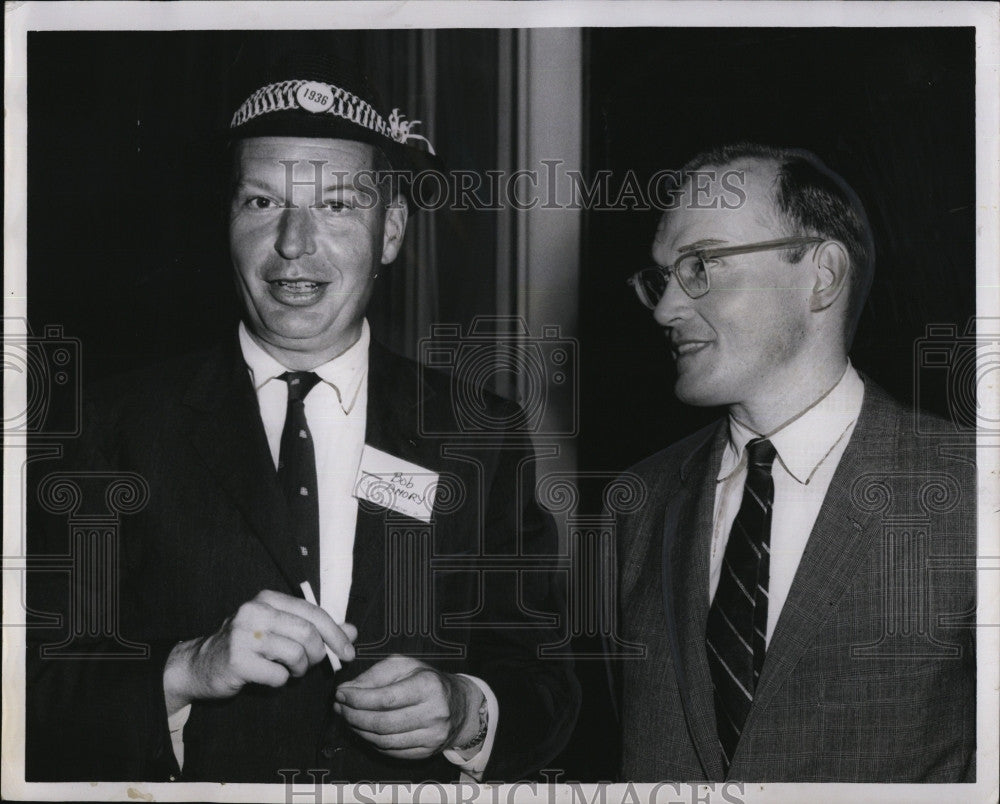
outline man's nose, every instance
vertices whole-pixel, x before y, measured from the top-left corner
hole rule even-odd
[[[315,224],[309,207],[289,207],[282,212],[278,237],[274,247],[283,258],[291,260],[316,253]]]
[[[691,299],[680,286],[676,278],[672,276],[667,282],[664,292],[653,311],[654,319],[662,326],[671,326],[686,316],[690,308]]]

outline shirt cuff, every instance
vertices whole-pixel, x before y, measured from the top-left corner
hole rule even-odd
[[[170,734],[171,744],[180,769],[183,770],[184,756],[183,730],[189,717],[191,710],[191,704],[188,704],[172,715],[168,717],[168,729]]]
[[[459,767],[462,771],[462,781],[468,781],[481,782],[484,770],[489,761],[495,739],[499,716],[499,705],[495,695],[487,683],[477,677],[464,674],[459,674],[476,684],[482,692],[486,701],[488,722],[486,736],[479,751],[474,755],[467,759],[454,749],[446,749],[442,755],[451,763]]]

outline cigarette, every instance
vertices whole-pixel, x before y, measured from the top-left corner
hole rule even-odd
[[[310,583],[307,579],[301,583],[300,587],[306,601],[318,607],[318,603]],[[330,646],[324,643],[327,656],[335,672],[342,670],[342,666],[338,656],[335,653]]]

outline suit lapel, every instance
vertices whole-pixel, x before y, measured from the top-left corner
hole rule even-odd
[[[213,351],[192,380],[183,398],[192,415],[186,434],[219,486],[233,499],[291,587],[296,592],[306,573],[299,553],[286,529],[286,504],[279,488],[253,387],[237,341],[234,337]],[[369,355],[368,400],[366,420],[366,444],[424,467],[437,464],[436,442],[419,439],[416,424],[418,396],[427,392],[413,363],[397,357],[373,341]],[[363,504],[358,509],[351,591],[348,606],[348,620],[360,628],[381,595],[385,580],[385,512]]]
[[[880,516],[876,513],[863,513],[852,502],[852,485],[861,474],[881,471],[891,459],[890,448],[886,446],[886,438],[893,441],[898,422],[884,393],[870,382],[866,382],[865,397],[855,430],[836,470],[805,549],[770,643],[753,706],[744,731],[752,729],[755,712],[762,710],[785,682],[795,666],[812,643],[837,602],[857,573],[859,564],[869,555],[879,530]],[[740,758],[738,749],[734,764]]]
[[[725,444],[727,428],[724,420],[711,436],[691,456],[681,468],[681,488],[667,506],[663,538],[664,591],[669,631],[680,693],[693,741],[708,779],[723,779],[723,770],[716,728],[712,681],[706,655],[705,634],[708,612],[709,558],[713,521],[716,476]]]
[[[424,467],[431,467],[437,463],[436,442],[423,440],[418,436],[417,411],[419,395],[427,392],[414,364],[395,355],[373,340],[369,354],[368,395],[365,442],[372,447]],[[382,597],[386,579],[386,511],[365,503],[359,503],[353,558],[352,583],[346,618],[361,630]],[[365,641],[368,637],[362,636],[358,641]]]
[[[285,502],[278,485],[254,390],[235,336],[214,351],[193,378],[184,398],[192,414],[186,434],[209,469],[211,476],[234,501],[292,588],[296,590],[305,576],[301,558],[286,528]]]

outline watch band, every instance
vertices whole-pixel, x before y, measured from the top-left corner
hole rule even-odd
[[[477,733],[471,740],[464,744],[455,747],[455,750],[466,751],[481,745],[485,740],[488,730],[489,723],[487,702],[484,700],[479,709],[479,729]]]

